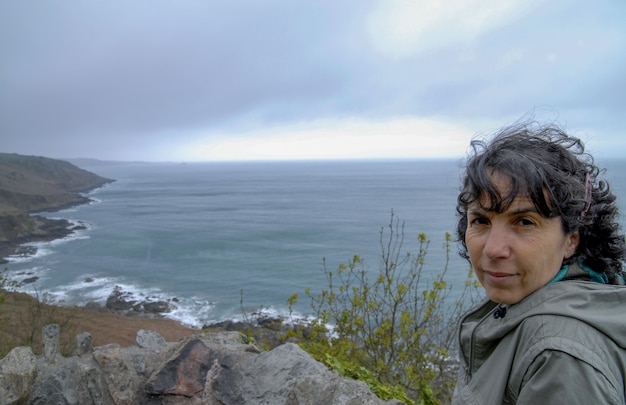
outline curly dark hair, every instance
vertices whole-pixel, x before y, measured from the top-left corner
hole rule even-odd
[[[560,217],[565,234],[579,231],[580,239],[576,252],[564,264],[580,262],[597,272],[606,274],[610,283],[614,282],[617,274],[623,278],[623,263],[626,256],[626,242],[617,221],[618,213],[615,195],[611,192],[607,181],[598,179],[603,172],[594,163],[593,157],[587,153],[581,140],[568,135],[556,125],[525,122],[506,127],[497,132],[490,142],[475,139],[471,144],[471,152],[466,165],[464,176],[457,202],[457,212],[459,216],[457,235],[461,244],[460,255],[469,260],[465,239],[468,206],[477,202],[486,210],[501,213],[508,209],[518,195],[526,195],[531,199],[539,213],[547,218]],[[490,176],[494,171],[510,179],[511,187],[507,195],[500,195]]]

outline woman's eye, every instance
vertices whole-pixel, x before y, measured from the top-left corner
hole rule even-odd
[[[485,218],[481,217],[476,217],[478,218],[473,218],[470,223],[473,225],[488,225],[489,221]]]
[[[523,226],[530,226],[534,225],[534,221],[532,219],[526,218],[520,218],[518,221],[519,224]]]

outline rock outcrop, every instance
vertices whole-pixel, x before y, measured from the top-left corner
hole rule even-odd
[[[0,363],[0,405],[15,404],[65,404],[134,405],[205,404],[209,405],[268,404],[303,405],[324,404],[366,405],[371,404],[400,404],[396,401],[384,401],[375,396],[364,383],[341,377],[313,359],[298,346],[292,343],[283,344],[269,351],[261,352],[256,346],[244,343],[243,335],[237,332],[222,332],[204,333],[169,342],[155,332],[142,330],[137,333],[136,346],[124,347],[114,344],[92,348],[89,332],[78,334],[72,357],[64,357],[55,350],[54,339],[59,327],[47,326],[44,332],[48,347],[43,355],[34,355],[29,347],[15,347]]]
[[[19,245],[34,241],[44,241],[62,238],[73,232],[72,224],[65,220],[58,220],[30,215],[35,212],[54,211],[81,204],[88,203],[90,199],[81,194],[104,185],[113,181],[77,167],[65,161],[35,156],[27,156],[15,154],[0,153],[0,257],[14,254]]]

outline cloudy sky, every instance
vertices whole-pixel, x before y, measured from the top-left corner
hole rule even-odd
[[[538,118],[556,121],[584,140],[593,152],[602,156],[624,156],[626,147],[626,0],[379,0],[266,0],[158,0],[56,1],[8,0],[0,2],[0,151],[62,158],[85,157],[119,160],[177,160],[432,157],[463,156],[473,135],[492,131],[533,111]]]

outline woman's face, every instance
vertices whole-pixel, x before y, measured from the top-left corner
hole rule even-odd
[[[548,283],[557,273],[562,266],[563,260],[573,255],[580,239],[578,232],[566,235],[562,229],[560,217],[547,218],[539,214],[529,198],[519,195],[505,212],[499,213],[484,210],[478,203],[469,206],[467,216],[468,222],[465,239],[470,259],[479,281],[493,301],[504,304],[514,304]],[[510,186],[507,178],[495,172],[492,176],[492,182],[501,195],[505,195]]]

